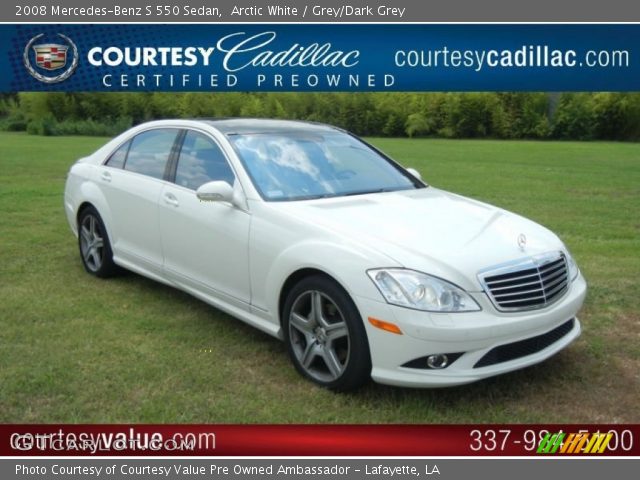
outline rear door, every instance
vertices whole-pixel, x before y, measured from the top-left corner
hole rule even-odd
[[[158,204],[170,158],[176,146],[180,130],[172,128],[157,128],[140,133],[117,150],[99,170],[97,182],[101,187],[111,211],[112,242],[115,255],[127,263],[132,264],[146,271],[160,275],[162,271],[163,254],[158,221]]]

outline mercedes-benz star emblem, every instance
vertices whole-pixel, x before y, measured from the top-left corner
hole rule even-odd
[[[520,234],[517,239],[517,241],[519,248],[523,251],[524,251],[527,243],[527,239],[525,235],[524,234]]]

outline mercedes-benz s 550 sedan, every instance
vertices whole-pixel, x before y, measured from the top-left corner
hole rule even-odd
[[[71,167],[66,184],[64,204],[68,221],[78,240],[80,256],[87,273],[103,278],[123,268],[183,290],[285,342],[292,362],[302,375],[325,387],[341,391],[356,388],[371,378],[378,382],[402,386],[436,387],[467,383],[542,362],[578,338],[581,327],[576,315],[586,295],[586,283],[565,245],[551,231],[516,214],[426,185],[414,169],[406,169],[375,148],[337,127],[302,122],[252,119],[154,121],[132,128]]]

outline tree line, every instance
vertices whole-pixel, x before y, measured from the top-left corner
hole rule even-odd
[[[43,135],[98,135],[113,136],[136,124],[152,119],[210,117],[259,117],[296,119],[329,123],[364,136],[466,138],[606,140],[636,141],[640,139],[640,93],[531,93],[527,92],[437,93],[206,93],[38,93],[1,94],[0,99],[0,129]]]

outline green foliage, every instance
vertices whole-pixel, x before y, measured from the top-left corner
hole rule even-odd
[[[7,131],[25,131],[27,127],[27,121],[23,114],[19,112],[15,114],[8,116],[0,121],[0,130]]]
[[[132,123],[131,119],[127,117],[122,117],[112,121],[98,122],[91,119],[87,120],[70,120],[56,121],[52,114],[47,114],[42,117],[32,120],[27,124],[26,129],[27,133],[35,135],[52,136],[74,135],[89,136],[115,136],[131,127]]]
[[[58,123],[54,128],[55,135],[71,135],[94,136],[114,136],[126,130],[132,126],[132,119],[128,117],[121,117],[111,122],[99,122],[92,120],[66,120]]]
[[[54,135],[56,127],[56,121],[51,113],[46,113],[40,117],[35,118],[30,121],[27,125],[27,133],[34,135],[49,136]]]
[[[406,134],[411,138],[415,136],[423,136],[429,133],[430,129],[430,124],[427,118],[424,114],[420,112],[416,112],[409,115],[406,120],[405,129]]]
[[[9,131],[22,131],[26,130],[27,124],[27,119],[15,95],[2,94],[0,97],[0,130]]]
[[[571,93],[562,95],[555,115],[552,133],[552,137],[563,139],[571,139],[586,140],[593,139],[595,127],[595,114],[592,95],[584,93]]]
[[[501,104],[504,113],[501,127],[508,132],[505,136],[507,138],[523,138],[542,139],[548,137],[550,133],[549,107],[550,99],[548,94],[542,93],[526,93],[499,93],[497,96]]]
[[[0,96],[0,130],[26,130],[30,133],[49,135],[115,135],[129,126],[153,119],[170,118],[224,117],[286,118],[329,123],[346,129],[360,135],[457,138],[619,140],[640,140],[640,93],[534,93],[530,92],[422,93],[397,92],[389,93],[262,93],[168,93],[149,93],[23,93]]]
[[[623,93],[599,93],[593,96],[593,102],[595,118],[595,126],[594,133],[596,138],[616,140],[625,140],[629,139],[636,140],[640,139],[640,96],[637,94]]]

